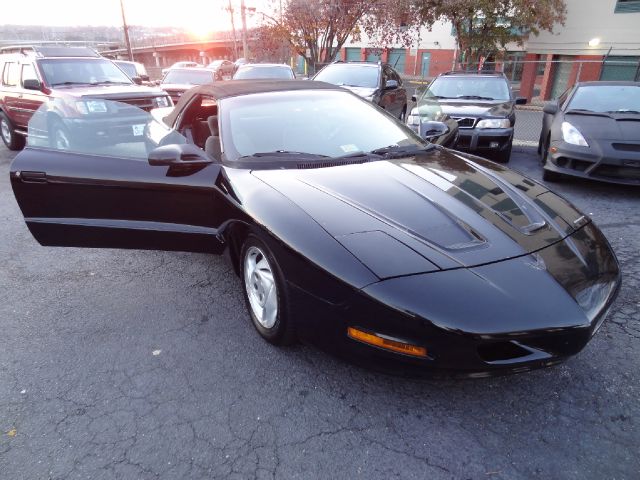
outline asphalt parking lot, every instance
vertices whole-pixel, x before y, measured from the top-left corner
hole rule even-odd
[[[0,145],[0,381],[0,478],[9,480],[66,479],[334,478],[497,479],[640,479],[640,189],[568,180],[553,187],[594,218],[611,242],[623,268],[623,287],[610,317],[583,352],[560,366],[515,376],[478,380],[413,380],[386,376],[351,366],[304,345],[279,350],[262,341],[250,323],[241,296],[240,283],[224,259],[200,254],[39,247],[26,229],[8,182],[9,164],[14,155]],[[533,148],[515,147],[510,166],[540,180],[541,174]]]

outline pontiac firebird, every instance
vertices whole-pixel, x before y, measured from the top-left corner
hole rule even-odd
[[[318,82],[233,81],[198,87],[186,93],[172,112],[162,118],[107,98],[91,100],[84,105],[44,106],[31,118],[28,147],[15,158],[10,173],[12,186],[29,230],[41,245],[169,250],[227,254],[241,280],[248,313],[259,335],[278,346],[300,339],[367,366],[416,375],[437,371],[479,376],[521,371],[551,365],[579,352],[600,327],[620,287],[618,261],[604,236],[588,217],[542,185],[500,165],[427,142],[383,110],[338,87]]]

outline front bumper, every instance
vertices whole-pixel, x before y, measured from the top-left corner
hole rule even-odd
[[[326,350],[362,366],[389,373],[411,376],[431,376],[435,374],[480,377],[522,372],[556,364],[581,351],[602,324],[618,292],[621,280],[617,261],[606,240],[593,224],[587,224],[571,236],[572,242],[563,241],[530,255],[470,269],[459,269],[390,279],[370,285],[339,305],[323,305],[320,300],[296,288],[295,296],[308,314],[300,326],[300,335]],[[426,348],[427,358],[419,358],[389,351],[360,342],[346,336],[349,326]],[[606,294],[599,298],[590,314],[579,305],[577,298],[594,285],[604,285]]]
[[[455,149],[473,152],[495,152],[507,150],[512,143],[514,131],[514,128],[502,129],[488,129],[466,128],[459,128],[459,136]]]
[[[640,185],[640,142],[625,142],[625,151],[619,148],[620,143],[608,141],[590,141],[590,147],[585,147],[572,145],[560,140],[551,142],[550,148],[555,147],[555,152],[550,152],[544,169],[549,171],[578,177],[619,184]]]

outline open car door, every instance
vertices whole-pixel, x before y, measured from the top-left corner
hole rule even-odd
[[[224,198],[216,184],[221,168],[201,150],[139,108],[123,103],[104,100],[72,100],[43,105],[33,116],[29,124],[27,147],[13,161],[10,174],[13,191],[29,229],[39,243],[48,246],[105,247],[221,253],[222,245],[218,235]]]

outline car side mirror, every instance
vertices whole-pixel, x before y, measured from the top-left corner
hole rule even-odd
[[[30,90],[41,90],[42,86],[39,80],[35,79],[25,79],[23,82],[23,88]]]
[[[417,97],[415,94],[411,96],[411,101],[413,102],[417,102]]]
[[[132,76],[132,81],[137,85],[141,85],[142,83],[142,78],[139,76],[134,76],[133,78]]]
[[[385,86],[385,90],[395,89],[399,87],[399,85],[398,81],[393,79],[390,79],[386,81]]]
[[[436,121],[427,121],[425,122],[421,122],[420,127],[420,136],[431,142],[432,142],[438,138],[449,133],[450,129],[445,123]]]
[[[543,112],[547,114],[552,114],[550,115],[556,114],[559,110],[559,106],[557,102],[556,101],[553,101],[546,103],[543,108]]]
[[[214,163],[200,148],[192,144],[171,144],[158,147],[151,151],[148,155],[148,163],[152,166],[191,167],[201,166]]]
[[[523,105],[527,103],[527,98],[525,97],[516,97],[515,104],[518,105]]]
[[[150,79],[149,75],[143,74],[144,75],[140,75],[141,80],[144,82],[149,82],[150,80]]]

